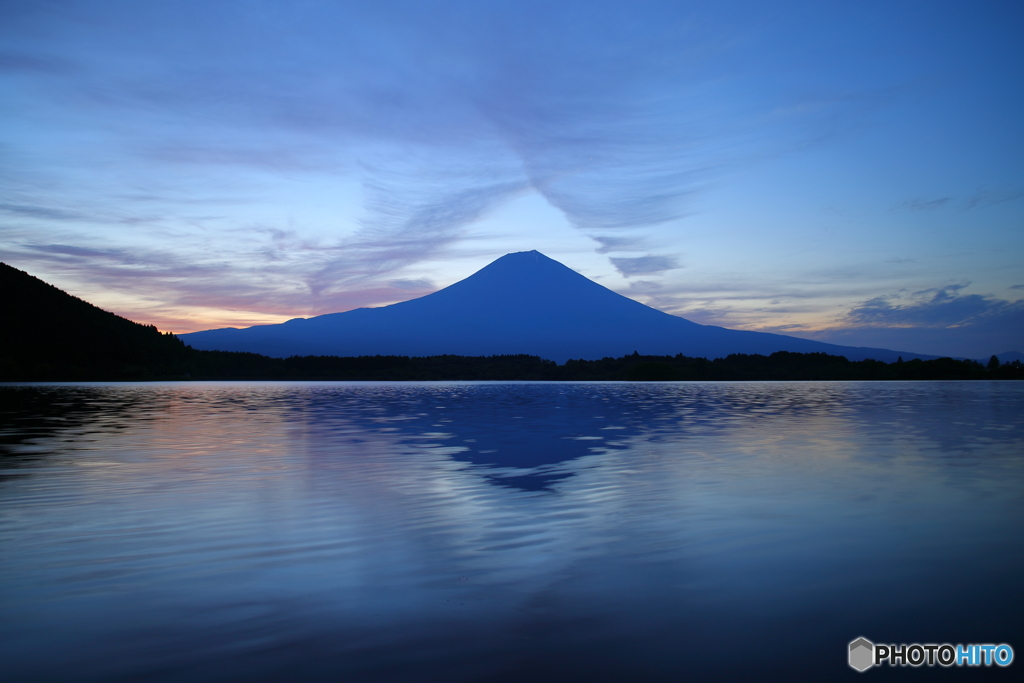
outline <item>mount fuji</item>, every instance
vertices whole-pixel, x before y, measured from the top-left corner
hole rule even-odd
[[[891,363],[898,358],[934,358],[912,352],[835,345],[776,334],[735,330],[696,323],[647,306],[612,291],[535,250],[506,254],[462,281],[420,298],[378,308],[365,308],[243,329],[227,328],[177,335],[195,349],[253,352],[274,357],[317,355],[353,356],[374,355],[427,356],[448,354],[470,356],[529,354],[562,363],[568,359],[594,359],[623,356],[636,351],[644,355],[682,355],[712,359],[738,353],[766,355],[777,351],[822,352],[855,360],[874,359]]]

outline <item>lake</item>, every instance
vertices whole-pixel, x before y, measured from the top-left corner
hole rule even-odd
[[[846,664],[848,643],[861,635],[876,643],[1005,643],[1024,649],[1024,382],[632,383],[195,383],[0,385],[0,655],[5,681],[557,681],[800,680],[977,676],[1010,680],[1019,668],[876,668],[859,675]]]

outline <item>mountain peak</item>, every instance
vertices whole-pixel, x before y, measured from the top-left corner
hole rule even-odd
[[[499,261],[504,259],[513,258],[522,258],[526,257],[530,255],[542,256],[545,258],[549,258],[537,250],[524,250],[526,251],[512,252],[508,253],[495,261]]]
[[[495,269],[500,270],[516,269],[529,270],[541,268],[572,271],[568,267],[536,250],[509,253],[497,259],[477,272],[480,273]]]
[[[601,310],[612,301],[620,305],[643,306],[610,290],[537,250],[508,253],[497,259],[467,278],[425,297],[397,305],[405,306],[417,301],[434,304],[444,301],[494,310],[528,309],[534,313],[566,307],[593,306]]]
[[[636,351],[646,355],[675,355],[714,358],[734,353],[769,353],[779,351],[839,353],[853,359],[868,357],[894,361],[898,352],[909,358],[917,354],[871,349],[855,349],[774,334],[732,330],[700,325],[649,307],[609,289],[536,250],[508,253],[465,279],[426,296],[379,308],[363,309],[241,330],[213,330],[180,336],[189,343],[200,349],[251,351],[282,357],[293,355],[470,355],[530,354],[561,362],[571,358],[617,357]]]

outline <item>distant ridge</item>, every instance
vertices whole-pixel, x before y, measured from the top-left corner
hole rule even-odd
[[[898,357],[929,359],[935,356],[903,351],[837,345],[775,334],[735,330],[699,324],[659,311],[610,290],[535,250],[505,255],[465,279],[427,296],[379,308],[366,308],[244,329],[227,328],[179,335],[196,349],[254,352],[274,357],[298,355],[400,355],[404,356],[530,354],[562,363],[569,359],[596,359],[627,355],[635,351],[645,355],[681,355],[714,359],[737,353],[767,355],[777,351],[838,354],[852,360],[874,359],[893,363]]]

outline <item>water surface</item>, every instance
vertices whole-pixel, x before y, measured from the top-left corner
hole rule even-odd
[[[861,635],[877,642],[1008,642],[1024,654],[1024,589],[1024,385],[998,382],[820,383],[209,383],[4,385],[0,391],[0,657],[11,681],[232,681],[801,680],[858,676],[846,664],[846,643]],[[1010,670],[954,670],[871,670],[863,676],[989,675],[1009,680]]]

